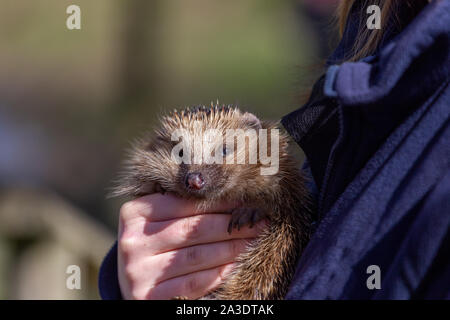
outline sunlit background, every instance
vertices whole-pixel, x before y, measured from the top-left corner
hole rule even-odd
[[[121,1],[117,0],[0,0],[0,299],[99,299],[96,281],[101,260],[114,240],[121,199],[108,200],[105,196],[118,169],[129,141],[153,125],[157,114],[170,109],[214,102],[237,105],[264,118],[277,119],[300,106],[301,97],[321,71],[320,65],[332,46],[335,38],[331,22],[335,0],[307,1],[291,0],[163,0]],[[68,30],[66,26],[66,9],[71,3],[81,7],[81,30]],[[66,286],[66,269],[70,264],[81,267],[81,290],[69,290]]]

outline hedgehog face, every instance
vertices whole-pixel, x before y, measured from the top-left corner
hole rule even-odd
[[[254,115],[247,113],[242,114],[238,109],[224,108],[200,108],[189,111],[185,110],[178,114],[176,113],[163,120],[163,129],[157,131],[160,141],[166,141],[162,149],[171,149],[171,171],[170,180],[175,183],[172,191],[182,196],[189,197],[212,199],[220,198],[237,187],[238,182],[242,182],[242,175],[255,174],[258,165],[256,159],[253,164],[249,164],[250,154],[257,155],[257,130],[261,127],[261,123]],[[252,149],[249,142],[245,145],[239,144],[236,136],[245,132],[254,134],[246,139],[253,139],[254,144]],[[243,157],[248,161],[237,165],[237,157]],[[163,150],[159,150],[156,154],[161,154]],[[166,181],[168,187],[171,184]]]
[[[253,114],[240,112],[238,108],[216,107],[207,108],[203,107],[173,113],[163,118],[161,122],[161,127],[155,130],[150,143],[144,141],[133,150],[131,160],[128,167],[128,184],[135,195],[164,191],[172,192],[182,197],[212,200],[229,197],[233,194],[232,198],[244,194],[246,189],[255,188],[255,181],[259,179],[271,179],[267,177],[259,177],[259,170],[261,166],[258,155],[258,132],[262,127],[262,123]]]

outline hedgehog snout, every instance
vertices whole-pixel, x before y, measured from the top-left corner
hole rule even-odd
[[[186,176],[186,178],[185,183],[187,188],[196,190],[200,190],[204,187],[205,183],[205,181],[201,173],[197,172],[192,172],[194,173],[188,173]]]

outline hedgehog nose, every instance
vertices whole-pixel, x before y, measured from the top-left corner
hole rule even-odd
[[[205,184],[205,182],[201,174],[196,172],[194,173],[189,173],[186,178],[186,186],[193,189],[198,190],[202,189]]]

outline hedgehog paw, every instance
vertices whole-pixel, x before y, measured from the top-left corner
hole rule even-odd
[[[230,235],[233,228],[237,228],[238,231],[240,228],[247,225],[251,228],[258,222],[265,218],[266,214],[263,210],[256,208],[241,207],[239,208],[235,208],[231,213],[231,218],[227,230]]]

